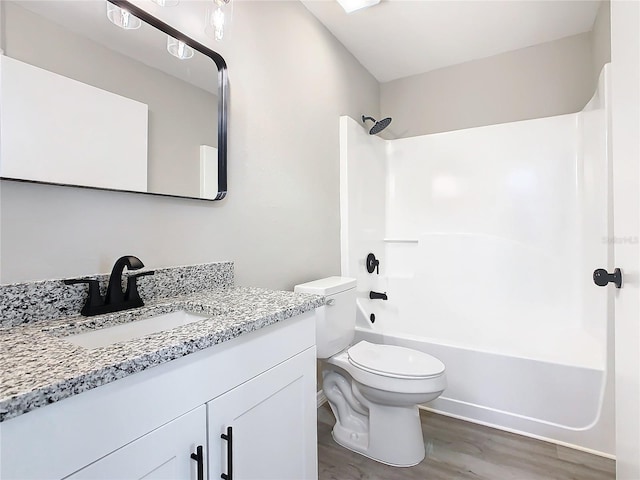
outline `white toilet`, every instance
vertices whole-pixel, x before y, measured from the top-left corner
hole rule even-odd
[[[356,280],[344,277],[330,277],[295,286],[294,292],[309,293],[327,296],[327,305],[316,310],[316,341],[318,358],[323,360],[323,389],[336,419],[332,434],[336,442],[349,449],[385,464],[407,467],[420,463],[425,458],[425,448],[417,405],[436,399],[446,389],[445,366],[441,361],[425,353],[403,347],[373,344],[363,341],[351,345],[355,332],[356,304]]]

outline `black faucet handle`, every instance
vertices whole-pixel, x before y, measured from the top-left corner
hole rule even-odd
[[[379,261],[375,256],[373,253],[369,253],[366,259],[366,268],[368,273],[373,273],[375,269],[377,275],[378,273],[379,275]]]
[[[81,314],[86,316],[93,315],[93,310],[97,307],[104,306],[104,299],[100,293],[99,282],[97,279],[68,279],[63,281],[67,285],[82,284],[86,283],[89,286],[87,299],[81,311]]]
[[[151,270],[147,271],[134,274],[131,274],[127,275],[127,278],[130,279],[145,276],[154,275],[155,273],[155,271]]]
[[[125,293],[125,302],[132,302],[136,304],[135,306],[143,306],[143,302],[138,292],[137,287],[137,278],[144,276],[154,275],[156,273],[153,271],[147,271],[139,273],[128,275],[127,280],[127,287]]]

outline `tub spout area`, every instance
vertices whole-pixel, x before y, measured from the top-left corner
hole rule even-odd
[[[373,291],[370,291],[369,294],[369,298],[372,299],[377,299],[384,300],[384,301],[388,300],[388,296],[387,296],[386,292],[382,293]]]

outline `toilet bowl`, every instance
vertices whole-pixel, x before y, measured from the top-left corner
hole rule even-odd
[[[327,296],[327,304],[316,311],[317,348],[318,358],[322,359],[323,390],[336,419],[332,434],[336,442],[346,448],[388,465],[406,467],[415,465],[425,458],[425,450],[418,405],[436,399],[446,388],[445,365],[434,357],[419,351],[397,346],[374,344],[364,341],[351,345],[355,332],[355,280],[343,277],[330,277],[294,287],[296,292],[321,294]]]
[[[436,399],[446,389],[445,367],[439,360],[429,355],[402,347],[373,344],[363,341],[327,359],[323,374],[323,388],[336,419],[333,436],[337,443],[349,449],[386,464],[407,467],[420,463],[425,458],[425,448],[417,405]]]

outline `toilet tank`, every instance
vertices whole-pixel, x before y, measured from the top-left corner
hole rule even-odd
[[[356,280],[352,278],[333,276],[295,286],[294,293],[308,293],[326,296],[327,304],[315,310],[316,320],[316,345],[318,358],[328,358],[349,346],[353,339],[355,332],[356,306]]]

